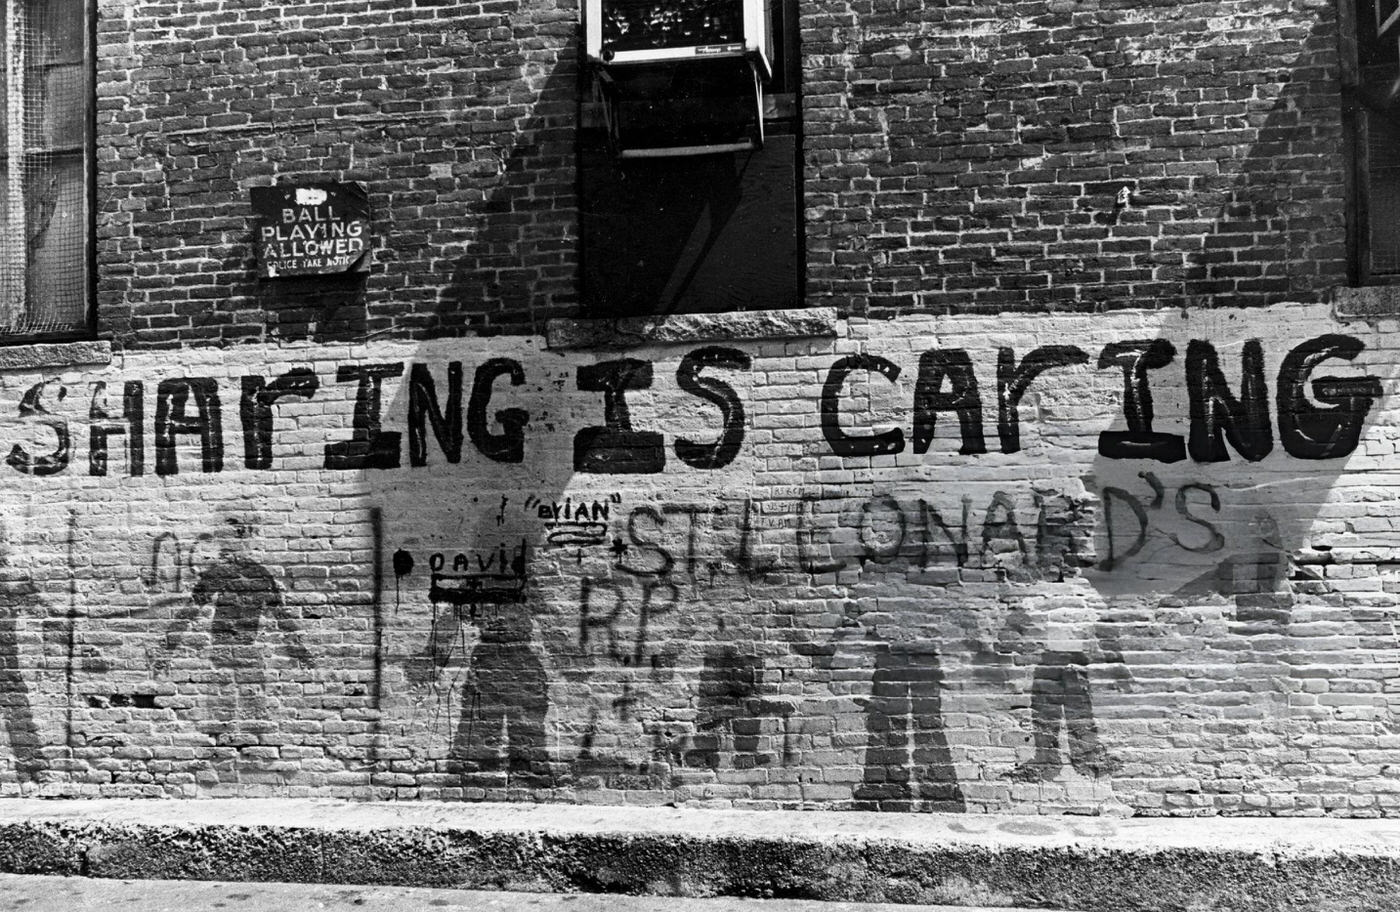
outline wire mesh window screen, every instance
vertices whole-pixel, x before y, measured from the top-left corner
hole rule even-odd
[[[1367,205],[1371,273],[1378,275],[1400,274],[1400,122],[1373,112],[1366,119],[1366,160]]]
[[[4,50],[4,67],[0,79],[4,100],[4,117],[0,124],[0,281],[0,336],[74,333],[88,326],[88,159],[87,118],[90,83],[87,55],[87,0],[1,0],[0,43]]]

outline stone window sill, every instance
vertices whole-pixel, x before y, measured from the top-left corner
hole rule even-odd
[[[628,348],[645,345],[820,337],[837,337],[838,315],[834,307],[816,307],[803,309],[746,311],[717,313],[582,319],[556,319],[548,321],[546,329],[547,348],[552,350]]]
[[[37,343],[0,347],[0,371],[19,371],[69,367],[83,365],[106,365],[112,362],[111,342],[104,340],[60,343]]]
[[[1339,287],[1333,290],[1333,307],[1335,316],[1341,321],[1387,319],[1400,317],[1400,285],[1380,285],[1361,287]]]

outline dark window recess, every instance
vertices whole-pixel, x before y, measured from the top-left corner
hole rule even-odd
[[[630,68],[614,71],[609,80],[613,96],[606,101],[614,153],[624,157],[673,157],[681,150],[695,150],[695,154],[760,148],[763,142],[762,91],[750,63],[742,58],[730,57],[674,64],[665,68]]]
[[[1370,272],[1376,275],[1400,275],[1400,121],[1384,116],[1369,116],[1366,123],[1365,180],[1370,233],[1368,240]]]
[[[1351,252],[1353,282],[1360,284],[1400,282],[1400,0],[1340,0],[1343,86],[1346,100],[1346,123],[1353,153],[1348,243]]]
[[[586,24],[593,78],[582,99],[579,151],[584,314],[607,316],[794,308],[803,305],[804,246],[801,217],[801,148],[796,0],[684,0],[584,0],[585,12],[603,10],[602,26]],[[754,22],[764,23],[756,38]]]

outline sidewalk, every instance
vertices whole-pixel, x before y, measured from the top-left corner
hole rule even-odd
[[[1131,910],[1307,910],[1311,912],[1391,911],[1400,906],[1400,820],[1342,820],[1326,818],[1098,818],[750,811],[547,805],[404,803],[356,804],[306,800],[54,801],[24,799],[0,802],[0,869],[12,873],[82,875],[97,877],[390,885],[562,893],[601,892],[691,896],[738,896],[982,906],[1022,906],[1104,912]]]
[[[142,912],[406,912],[698,912],[956,912],[1035,912],[1025,909],[912,906],[858,903],[825,903],[817,901],[720,898],[703,899],[605,894],[551,894],[471,891],[427,888],[286,884],[257,884],[211,881],[128,881],[42,876],[0,875],[0,912],[111,912],[123,909],[138,909]]]

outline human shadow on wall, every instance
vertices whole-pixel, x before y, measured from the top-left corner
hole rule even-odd
[[[1140,701],[1158,684],[1132,676],[1133,658],[1179,649],[1182,662],[1229,649],[1235,672],[1213,699],[1257,703],[1261,692],[1279,701],[1278,677],[1292,675],[1287,637],[1293,587],[1316,576],[1298,563],[1322,561],[1310,548],[1309,530],[1356,439],[1375,418],[1362,403],[1380,394],[1377,381],[1346,362],[1366,363],[1341,331],[1303,351],[1287,349],[1321,333],[1305,333],[1266,354],[1227,319],[1212,319],[1208,310],[1177,324],[1164,312],[1162,334],[1080,351],[1078,363],[1122,375],[1122,416],[1098,439],[1098,453],[1084,483],[1099,504],[1087,518],[1098,527],[1098,560],[1083,572],[1104,599],[1106,613],[1065,628],[1036,609],[1011,611],[995,648],[973,657],[981,675],[1028,691],[1033,753],[1003,775],[1020,780],[1054,779],[1063,767],[1058,740],[1065,731],[1072,766],[1087,777],[1114,773],[1122,766],[1100,737],[1095,715],[1141,712],[1116,699],[1092,697],[1105,677]],[[1337,154],[1342,129],[1325,104],[1329,71],[1319,63],[1335,57],[1336,29],[1324,17],[1313,26],[1294,59],[1277,68],[1282,89],[1269,106],[1232,125],[1256,131],[1245,157],[1219,161],[1219,172],[1194,176],[1186,189],[1142,188],[1129,179],[1092,185],[1079,203],[1110,236],[1116,224],[1137,228],[1159,217],[1160,207],[1189,203],[1218,213],[1202,236],[1162,237],[1134,262],[1154,266],[1153,297],[1142,304],[1212,307],[1273,302],[1316,293],[1318,280],[1341,277],[1336,264],[1309,260],[1304,253],[1333,256],[1316,237],[1330,230],[1341,248],[1341,198],[1331,210],[1313,198],[1294,203],[1299,156]],[[1113,109],[1095,109],[1109,146],[1132,162],[1136,147],[1119,138]],[[1177,423],[1170,434],[1153,425],[1153,389]],[[1029,683],[1012,671],[1013,655],[1032,666]],[[1161,693],[1162,713],[1180,703],[1180,695]],[[1182,131],[1210,137],[1212,128],[1191,124]],[[1237,50],[1246,67],[1255,65],[1242,44]],[[1131,53],[1119,48],[1120,64],[1132,65]],[[1082,305],[1102,306],[1092,290]],[[1287,715],[1287,706],[1275,706],[1268,714]],[[1328,378],[1330,365],[1348,379]],[[1148,775],[1145,766],[1124,773]]]
[[[274,626],[287,654],[303,667],[313,667],[314,659],[303,641],[300,626],[285,607],[281,586],[266,567],[247,553],[257,534],[253,524],[241,518],[226,519],[218,557],[202,570],[191,588],[188,605],[179,612],[164,634],[167,653],[155,661],[153,669],[158,676],[168,673],[177,651],[207,652],[205,661],[209,662],[211,695],[200,728],[216,746],[238,750],[260,743],[259,734],[275,725],[276,712],[268,700],[269,687],[277,678],[268,674],[265,635]],[[210,616],[207,633],[201,629],[206,615]]]
[[[376,600],[376,713],[368,769],[383,770],[407,748],[395,743],[393,732],[413,729],[425,699],[432,704],[432,739],[448,731],[445,752],[429,744],[425,755],[468,798],[503,788],[547,788],[558,784],[559,769],[550,745],[550,679],[535,617],[541,583],[531,577],[535,550],[550,546],[521,504],[527,494],[546,504],[556,501],[568,478],[544,482],[527,466],[522,442],[531,416],[517,408],[485,407],[480,419],[462,416],[477,406],[464,402],[525,385],[530,402],[545,390],[536,365],[498,356],[468,367],[465,378],[455,361],[443,388],[440,363],[395,365],[402,379],[393,398],[380,404],[383,415],[418,415],[418,430],[394,431],[393,451],[407,438],[407,464],[420,467],[463,461],[502,483],[447,490],[431,504],[397,485],[397,472],[378,473],[370,458],[364,477],[383,522],[375,546],[394,570],[394,586],[427,594],[432,614],[425,627],[394,619],[398,607],[387,605],[382,578]],[[547,69],[515,130],[498,131],[514,144],[498,153],[499,168],[482,202],[463,214],[469,225],[448,284],[430,309],[407,318],[424,336],[543,334],[547,318],[564,315],[576,300],[576,210],[572,180],[577,89],[572,43]],[[357,428],[358,454],[370,454],[379,426]],[[473,149],[475,164],[491,149]],[[408,693],[393,692],[401,681]]]
[[[1306,634],[1292,626],[1296,587],[1310,588],[1331,549],[1323,517],[1337,479],[1376,420],[1382,388],[1365,339],[1344,331],[1317,331],[1300,323],[1297,337],[1281,339],[1261,326],[1256,330],[1282,351],[1267,352],[1260,338],[1239,339],[1242,327],[1206,319],[1177,324],[1170,337],[1123,342],[1106,359],[1123,368],[1123,417],[1099,437],[1098,456],[1084,482],[1100,496],[1099,562],[1085,574],[1106,602],[1101,627],[1113,631],[1120,656],[1173,654],[1175,667],[1232,665],[1228,679],[1209,674],[1211,688],[1196,698],[1160,693],[1164,706],[1180,706],[1184,718],[1208,718],[1203,730],[1228,742],[1232,731],[1258,742],[1293,743],[1294,693],[1307,653]],[[1179,391],[1165,421],[1154,413],[1151,376],[1161,397],[1172,373],[1185,367],[1185,404]],[[1144,699],[1163,677],[1156,673],[1131,685],[1137,701]],[[1184,341],[1185,361],[1170,358]],[[1211,339],[1212,330],[1230,335]]]
[[[549,708],[548,683],[542,664],[532,645],[534,626],[526,596],[528,542],[523,541],[506,566],[479,571],[448,572],[445,567],[432,568],[429,595],[434,611],[427,649],[408,669],[411,685],[429,684],[451,661],[455,650],[461,650],[467,674],[462,686],[458,720],[447,757],[447,770],[469,789],[497,786],[503,773],[507,785],[536,786],[549,781],[546,718]],[[476,639],[470,647],[466,647],[466,625],[476,629]]]
[[[1017,605],[1003,622],[994,651],[974,658],[995,673],[979,675],[1002,685],[1019,686],[1009,662],[1023,662],[1032,666],[1029,688],[1033,755],[1002,774],[1003,778],[1026,783],[1056,779],[1066,764],[1060,747],[1062,730],[1068,750],[1069,767],[1089,778],[1115,773],[1122,764],[1101,744],[1090,685],[1090,666],[1104,667],[1123,687],[1132,682],[1114,628],[1098,622],[1080,624],[1068,643],[1064,623],[1058,623],[1056,631],[1024,605]]]
[[[433,312],[417,316],[420,327],[430,335],[495,334],[505,332],[543,335],[548,318],[570,315],[577,302],[577,200],[575,192],[575,143],[579,80],[572,53],[555,64],[534,95],[529,113],[515,132],[513,145],[500,161],[499,174],[476,213],[465,243],[466,251],[454,264],[449,285],[441,292]]]
[[[867,738],[862,782],[854,788],[855,807],[868,810],[962,812],[967,808],[954,768],[943,721],[942,698],[944,679],[936,643],[914,643],[882,644],[877,647],[871,695],[864,699],[864,715]]]
[[[607,598],[651,597],[653,579],[621,569],[623,551],[610,552],[617,525],[541,522],[536,508],[564,508],[579,464],[528,448],[510,452],[497,445],[506,437],[525,434],[526,412],[489,406],[479,424],[468,428],[471,444],[461,450],[462,425],[432,414],[425,444],[409,441],[410,463],[451,437],[458,441],[451,461],[476,462],[479,487],[426,505],[397,490],[390,474],[365,476],[392,533],[378,548],[403,550],[401,585],[428,588],[434,614],[431,633],[383,668],[385,683],[403,679],[414,696],[432,700],[452,735],[441,767],[469,798],[484,789],[564,785],[594,776],[609,787],[659,787],[673,780],[660,768],[676,742],[668,731],[633,712],[638,701],[655,696],[633,685],[639,676],[648,685],[671,682],[684,640],[642,660],[629,649],[603,644],[612,633],[582,620],[576,644],[558,617],[536,624],[535,616],[560,586],[578,592],[581,580],[607,564],[607,578],[592,596],[595,613]],[[577,303],[577,204],[573,194],[578,83],[569,54],[563,54],[538,87],[491,184],[448,286],[430,313],[413,316],[426,335],[520,333],[542,335],[547,317],[571,314]],[[726,653],[703,658],[706,696],[688,696],[704,707],[689,759],[712,773],[733,750],[735,767],[776,761],[764,738],[789,710],[748,689],[733,676],[762,675],[760,658],[751,665]],[[477,366],[488,374],[458,379],[473,395],[527,396],[532,440],[554,431],[550,394],[574,385],[598,396],[610,416],[616,398],[572,367],[547,383],[548,362],[495,358]],[[432,391],[406,369],[393,402],[383,403],[384,414],[409,414],[430,396],[442,404],[442,415],[460,413],[464,404],[441,387],[440,364],[431,366],[438,383]],[[551,720],[551,687],[589,691],[592,715]],[[371,767],[382,771],[397,749],[388,733],[400,725],[380,712]],[[576,573],[538,578],[535,570],[572,559]],[[610,474],[624,487],[628,468],[603,467],[586,476],[601,483]],[[519,593],[506,600],[472,588],[519,584]],[[488,579],[506,563],[518,567],[516,583]],[[619,734],[651,727],[641,748]],[[711,177],[735,165],[707,161],[700,170]],[[725,192],[704,188],[721,202],[715,229],[724,222]],[[587,375],[606,385],[617,380],[604,370]],[[492,556],[503,543],[516,556],[507,561]],[[578,751],[550,746],[577,736]],[[380,600],[383,630],[395,626]],[[600,438],[582,449],[608,450]],[[705,206],[698,202],[689,217],[699,220]]]
[[[733,644],[708,648],[704,652],[698,678],[694,732],[671,742],[666,752],[675,767],[706,769],[716,773],[727,759],[737,771],[780,765],[790,760],[787,739],[787,723],[795,707],[791,702],[766,696],[764,659],[760,656],[742,653]]]
[[[42,616],[42,601],[39,591],[28,574],[11,567],[7,555],[0,555],[0,719],[3,723],[10,751],[13,755],[16,773],[21,782],[37,782],[46,764],[41,752],[43,744],[30,701],[30,691],[21,666],[21,650],[18,625],[24,616]]]

